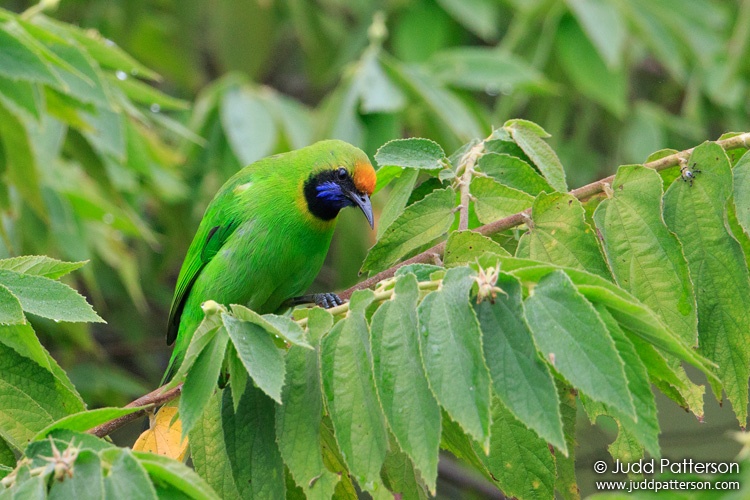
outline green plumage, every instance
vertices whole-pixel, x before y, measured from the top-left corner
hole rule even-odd
[[[311,213],[303,191],[305,182],[315,173],[344,167],[352,176],[357,166],[366,164],[371,170],[367,156],[359,149],[340,141],[324,141],[299,150],[263,159],[239,171],[225,183],[208,206],[181,268],[170,312],[167,341],[176,343],[164,380],[168,380],[176,373],[196,328],[203,319],[202,303],[210,299],[222,304],[243,304],[260,313],[275,312],[285,300],[302,294],[310,286],[323,264],[333,233],[336,219],[324,220]]]

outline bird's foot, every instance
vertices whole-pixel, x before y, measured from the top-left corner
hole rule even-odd
[[[344,304],[343,300],[334,293],[318,293],[313,295],[313,302],[317,305],[325,309],[329,309]]]
[[[290,300],[291,305],[297,305],[313,303],[325,309],[329,309],[343,304],[345,302],[334,293],[318,293],[296,297]]]

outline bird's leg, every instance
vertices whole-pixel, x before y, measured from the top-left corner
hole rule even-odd
[[[325,309],[329,309],[344,304],[343,300],[333,293],[315,293],[292,298],[288,302],[295,306],[297,305],[313,303]]]

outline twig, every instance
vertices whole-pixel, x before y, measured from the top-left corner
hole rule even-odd
[[[144,396],[135,400],[126,406],[128,408],[144,406],[143,410],[116,419],[96,427],[88,432],[99,437],[104,437],[129,422],[138,418],[151,408],[169,401],[179,396],[183,388],[181,384],[163,393],[163,388],[159,388]],[[373,276],[359,283],[339,294],[342,299],[349,299],[354,291],[371,287],[382,281],[392,277],[399,268],[409,264],[434,262],[435,258],[443,254],[445,247],[445,240],[419,254]],[[484,235],[490,235],[523,224],[531,213],[529,209],[472,230]],[[577,198],[583,200],[602,192],[605,184],[610,185],[614,179],[613,175],[573,190],[569,193]],[[659,171],[677,165],[688,158],[693,148],[644,164],[644,166]],[[750,133],[744,133],[737,136],[716,142],[726,150],[735,149],[750,149]],[[348,310],[348,303],[338,307],[342,312]],[[385,291],[384,296],[389,293]]]
[[[180,395],[182,390],[182,382],[173,388],[166,391],[161,387],[129,403],[125,408],[144,407],[139,411],[123,416],[100,425],[87,432],[98,437],[104,437],[128,423],[138,418],[154,407],[165,403],[174,399]]]
[[[419,254],[373,276],[353,286],[338,295],[346,301],[354,291],[370,287],[381,281],[392,277],[398,269],[406,265],[420,263],[426,263],[432,260],[434,254],[442,255],[445,248],[445,240]],[[472,230],[483,235],[490,235],[523,224],[532,211],[528,209],[482,226]],[[570,194],[582,201],[602,192],[605,184],[611,184],[615,176],[613,175],[570,191]],[[677,165],[682,161],[687,159],[695,148],[691,148],[645,164],[643,166],[659,171]],[[725,150],[736,149],[750,149],[750,133],[745,133],[716,142]]]
[[[485,146],[486,139],[473,146],[463,157],[461,175],[459,179],[460,205],[458,230],[464,230],[468,229],[469,222],[470,194],[470,185],[473,175],[475,174],[474,167],[479,157],[483,154]]]

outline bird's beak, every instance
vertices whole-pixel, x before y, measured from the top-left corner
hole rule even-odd
[[[361,209],[372,229],[374,229],[374,220],[372,208],[371,201],[368,195],[363,193],[358,192],[350,192],[348,197]]]

